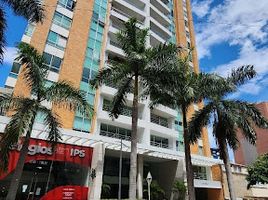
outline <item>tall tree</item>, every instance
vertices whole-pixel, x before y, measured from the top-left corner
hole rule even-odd
[[[0,168],[3,172],[7,169],[9,158],[9,153],[14,145],[18,142],[19,138],[22,138],[23,142],[19,157],[11,182],[6,200],[15,200],[25,161],[28,151],[29,142],[36,117],[39,112],[44,118],[44,124],[48,133],[47,137],[54,147],[61,138],[60,129],[61,125],[59,120],[57,114],[45,106],[44,107],[44,102],[49,103],[53,106],[58,107],[62,107],[74,111],[78,110],[81,113],[89,116],[92,111],[92,109],[87,102],[85,96],[77,89],[73,87],[68,83],[63,81],[61,82],[53,83],[50,87],[46,86],[46,80],[48,69],[44,62],[43,56],[39,54],[35,48],[25,43],[19,43],[18,50],[19,56],[15,59],[23,66],[21,74],[23,75],[24,80],[31,92],[31,97],[25,97],[10,95],[12,96],[2,95],[0,98],[0,107],[13,113],[9,122],[6,127],[2,138],[0,142],[0,158],[1,156]]]
[[[216,93],[207,98],[206,104],[203,109],[196,112],[193,117],[189,127],[189,138],[192,143],[196,142],[201,136],[201,131],[203,127],[208,125],[211,121],[213,125],[213,134],[216,140],[220,150],[220,154],[225,166],[229,190],[231,200],[235,200],[236,198],[229,157],[227,145],[229,145],[232,149],[236,149],[239,141],[238,141],[236,133],[238,128],[241,129],[244,136],[250,143],[255,144],[256,140],[256,133],[254,129],[255,126],[262,128],[268,128],[268,123],[257,108],[252,104],[243,101],[228,99],[227,96],[236,91],[237,87],[245,83],[246,81],[255,77],[256,73],[253,66],[243,66],[235,70],[234,69],[229,77],[225,78],[227,85],[232,86],[224,89],[220,93]]]
[[[170,63],[174,66],[170,66],[171,72],[169,75],[169,81],[162,90],[151,88],[151,93],[152,107],[156,104],[161,104],[180,109],[182,113],[183,123],[184,144],[185,158],[187,182],[187,186],[189,198],[189,200],[195,200],[194,178],[193,174],[193,170],[191,158],[190,143],[188,135],[188,112],[193,103],[201,102],[203,98],[205,98],[213,93],[217,93],[221,90],[224,83],[224,79],[214,74],[196,73],[193,68],[189,65],[192,49],[184,49],[179,56],[174,58],[177,61]]]
[[[2,4],[0,7],[0,63],[4,62],[3,61],[3,57],[5,44],[5,38],[4,34],[6,27],[6,18],[4,8],[4,6],[9,6],[13,11],[16,15],[25,17],[25,18],[29,20],[30,23],[34,23],[41,22],[44,18],[44,7],[41,0],[1,0]]]
[[[105,80],[109,79],[118,87],[118,91],[113,99],[111,112],[109,116],[117,118],[122,111],[126,100],[127,93],[133,92],[132,117],[131,147],[130,164],[129,187],[129,199],[136,200],[136,192],[137,188],[136,184],[137,168],[137,152],[138,132],[137,128],[138,118],[138,107],[139,99],[141,96],[145,97],[149,95],[152,87],[157,88],[161,88],[161,85],[169,81],[168,77],[170,72],[169,66],[179,49],[176,45],[170,44],[165,44],[150,48],[146,47],[146,41],[148,34],[148,29],[139,29],[136,19],[131,19],[124,24],[125,28],[117,34],[117,39],[125,54],[124,59],[118,60],[115,59],[107,61],[109,65],[100,71],[91,84],[95,87],[102,85]]]

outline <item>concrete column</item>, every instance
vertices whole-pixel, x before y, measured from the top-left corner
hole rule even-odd
[[[104,160],[105,152],[105,148],[104,144],[100,143],[99,143],[94,146],[92,161],[92,163],[91,168],[96,170],[96,176],[93,180],[92,187],[90,188],[88,196],[89,196],[89,200],[99,200],[101,197],[102,180],[103,176]]]
[[[150,0],[143,1],[145,2],[145,7],[144,9],[146,16],[144,23],[145,28],[150,28]],[[148,35],[146,42],[146,46],[149,47],[150,45],[150,36]]]
[[[142,155],[138,155],[138,166],[137,181],[137,187],[138,195],[138,199],[142,199],[143,197],[143,157]]]

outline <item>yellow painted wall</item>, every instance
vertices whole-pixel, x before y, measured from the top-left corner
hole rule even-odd
[[[80,1],[77,1],[72,22],[72,28],[71,26],[63,61],[59,75],[59,82],[64,80],[70,82],[75,88],[80,88],[80,83],[82,75],[85,56],[88,38],[89,29],[91,20],[94,1],[90,0],[84,0]],[[72,129],[75,113],[67,110],[63,108],[52,108],[59,116],[61,120],[64,129],[65,128]]]
[[[45,45],[50,26],[51,26],[51,21],[53,17],[55,9],[56,8],[50,5],[56,5],[57,1],[58,0],[45,0],[44,2],[45,8],[50,8],[45,10],[45,17],[42,23],[40,23],[36,24],[35,30],[32,35],[30,44],[34,46],[40,53],[43,52]],[[19,96],[25,96],[25,97],[30,95],[30,90],[27,86],[25,81],[23,77],[23,67],[22,65],[22,69],[18,77],[14,90],[14,95]]]

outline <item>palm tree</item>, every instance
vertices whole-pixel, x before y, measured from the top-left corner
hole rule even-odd
[[[0,147],[1,149],[0,154],[1,160],[0,167],[2,170],[6,170],[9,162],[9,153],[13,145],[17,143],[19,138],[20,138],[26,134],[23,139],[23,143],[18,162],[12,178],[10,187],[7,196],[7,200],[13,200],[15,199],[20,180],[22,174],[26,156],[28,151],[28,147],[31,134],[36,117],[38,113],[42,114],[48,135],[48,139],[52,144],[53,148],[61,138],[60,129],[61,125],[57,115],[44,105],[44,101],[56,107],[62,107],[73,111],[77,110],[83,114],[88,115],[91,113],[91,109],[88,104],[84,95],[77,89],[73,87],[67,82],[61,82],[53,83],[50,87],[46,87],[46,79],[48,70],[46,65],[44,65],[44,59],[33,47],[25,43],[21,43],[18,47],[18,55],[17,60],[23,67],[21,74],[22,74],[28,87],[30,88],[32,97],[23,97],[11,95],[11,96],[2,95],[0,99],[0,107],[10,111],[13,113],[9,122],[6,127],[2,138],[0,142]]]
[[[206,104],[203,109],[198,111],[195,113],[189,126],[189,140],[193,143],[197,141],[197,139],[201,137],[201,133],[202,127],[207,126],[211,122],[213,125],[213,134],[216,140],[220,150],[220,154],[225,166],[230,196],[231,200],[236,200],[230,163],[227,146],[229,145],[232,149],[236,149],[239,142],[236,133],[238,128],[241,129],[244,136],[250,143],[255,144],[256,138],[255,126],[262,128],[268,128],[268,123],[258,110],[254,105],[244,101],[234,100],[225,97],[235,91],[236,91],[237,87],[244,83],[251,78],[255,77],[256,73],[253,66],[245,66],[233,71],[231,75],[225,79],[228,84],[232,86],[231,90],[227,88],[220,93],[211,95],[207,100]]]
[[[4,32],[6,28],[6,21],[5,14],[3,6],[6,5],[12,8],[13,11],[16,15],[25,17],[27,19],[31,22],[37,23],[38,22],[42,22],[42,21],[44,17],[44,7],[42,3],[42,1],[38,0],[2,0],[0,1],[4,4],[0,7],[0,63],[4,62],[3,61],[3,57],[5,44],[5,39]]]
[[[112,117],[117,118],[121,112],[124,106],[127,93],[129,93],[133,90],[132,121],[131,144],[130,166],[129,185],[129,199],[136,199],[136,193],[137,185],[136,187],[137,163],[137,148],[138,136],[137,138],[138,107],[139,97],[145,97],[149,95],[152,87],[157,88],[161,88],[161,84],[169,81],[168,77],[169,69],[169,63],[172,62],[173,58],[177,53],[179,49],[176,45],[170,44],[166,44],[160,45],[154,48],[146,48],[146,41],[148,34],[148,29],[139,29],[137,23],[137,19],[130,19],[128,22],[124,23],[125,29],[121,31],[117,34],[117,39],[125,54],[124,59],[118,60],[114,59],[108,61],[109,65],[100,71],[96,77],[92,82],[93,87],[99,87],[104,81],[108,79],[118,86],[118,90],[113,100],[110,115]],[[139,92],[142,87],[142,93]]]
[[[183,122],[184,146],[187,182],[187,186],[189,198],[189,200],[195,200],[194,178],[193,174],[193,170],[191,158],[190,143],[188,135],[188,122],[187,118],[188,112],[193,103],[197,102],[201,102],[203,98],[205,98],[211,94],[220,92],[225,84],[224,79],[214,74],[196,73],[193,68],[189,65],[192,49],[184,49],[179,56],[175,58],[176,62],[171,63],[175,66],[170,66],[171,70],[169,77],[169,82],[162,90],[151,88],[151,93],[152,107],[156,104],[161,104],[181,110],[182,114]]]

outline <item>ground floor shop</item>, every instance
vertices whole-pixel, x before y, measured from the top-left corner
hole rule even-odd
[[[92,199],[97,200],[101,198],[106,199],[117,199],[119,187],[119,169],[120,151],[113,148],[106,143],[97,141],[93,142],[89,147],[67,144],[58,144],[54,152],[51,147],[46,141],[38,139],[31,139],[28,151],[28,155],[26,161],[17,196],[17,200],[60,200],[64,199],[73,200],[85,200]],[[180,159],[171,156],[160,151],[147,150],[138,154],[137,171],[137,193],[139,199],[147,199],[147,192],[148,186],[146,180],[147,174],[150,172],[156,188],[151,188],[151,192],[160,188],[163,192],[153,200],[164,199],[170,199],[173,195],[173,185],[175,180],[184,180],[185,174],[184,161],[182,156]],[[19,145],[10,153],[10,162],[8,168],[8,172],[0,176],[0,199],[5,199],[10,182],[18,159],[20,146]],[[122,166],[121,199],[128,198],[129,182],[128,178],[130,166],[130,158],[129,146],[122,150]],[[217,190],[208,187],[211,181],[207,180],[200,180],[195,183],[196,189],[197,199],[206,199],[221,200],[220,198],[214,199],[209,197],[217,194]],[[196,178],[203,179],[207,179],[211,176],[206,176],[209,172],[202,167],[195,167]]]
[[[58,144],[54,152],[53,152],[51,147],[45,140],[37,140],[31,139],[26,160],[17,195],[17,200],[52,200],[73,199],[80,200],[87,199],[89,189],[88,184],[91,161],[93,149],[91,148],[65,144]],[[14,171],[18,159],[20,146],[18,146],[10,153],[10,162],[8,168],[8,172],[0,177],[0,199],[5,199]]]

